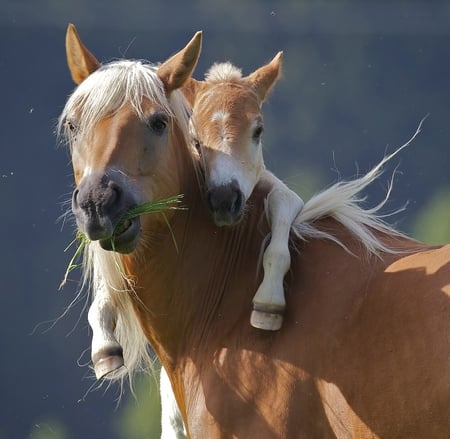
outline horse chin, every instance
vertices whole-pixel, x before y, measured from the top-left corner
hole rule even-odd
[[[107,239],[103,239],[99,241],[101,247],[105,250],[109,251],[113,251],[124,254],[130,253],[134,251],[139,241],[141,234],[141,230],[139,217],[129,220],[128,219],[124,229],[117,234],[117,230],[124,226],[122,225],[116,227],[116,230],[112,237]]]
[[[230,227],[239,224],[242,219],[243,215],[243,210],[238,212],[220,211],[216,211],[212,213],[213,219],[216,226],[221,227]]]

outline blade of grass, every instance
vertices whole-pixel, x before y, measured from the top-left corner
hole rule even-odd
[[[144,214],[155,213],[162,212],[166,210],[184,210],[188,208],[178,205],[182,202],[183,195],[177,195],[169,198],[156,201],[152,201],[143,203],[127,211],[124,215],[121,222]]]
[[[59,287],[61,290],[66,284],[70,273],[81,265],[78,262],[78,261],[82,254],[85,248],[89,241],[85,235],[81,231],[77,230],[75,238],[73,239],[65,249],[64,252],[67,252],[73,245],[77,245],[75,251],[72,257],[69,262],[62,281]]]
[[[174,246],[175,246],[175,249],[178,255],[179,252],[178,247],[174,234],[167,218],[164,212],[161,213],[168,228],[170,232]]]

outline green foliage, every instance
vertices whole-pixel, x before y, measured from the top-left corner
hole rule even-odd
[[[77,229],[75,238],[71,241],[64,251],[66,252],[73,247],[75,247],[74,253],[69,262],[62,281],[59,287],[59,289],[63,288],[66,284],[68,279],[69,274],[74,270],[79,267],[82,256],[85,248],[89,241],[87,237],[79,230]]]
[[[418,214],[413,227],[413,236],[420,240],[430,244],[441,244],[450,242],[450,187],[437,191],[427,204]]]
[[[162,212],[168,210],[175,210],[186,209],[183,207],[179,206],[184,195],[175,195],[177,196],[170,197],[166,199],[155,201],[151,201],[143,203],[127,211],[123,217],[122,221],[128,220],[144,214],[155,213]]]
[[[35,423],[32,428],[28,437],[28,439],[66,439],[69,437],[65,425],[60,421],[52,418],[48,418]]]
[[[304,168],[297,167],[296,171],[288,172],[283,180],[288,186],[291,189],[298,194],[305,202],[324,187],[325,187],[325,178],[321,176],[320,169]]]
[[[131,397],[122,405],[117,423],[116,428],[121,438],[126,439],[159,439],[161,432],[161,411],[158,381],[156,376],[142,376],[135,382],[135,395]]]

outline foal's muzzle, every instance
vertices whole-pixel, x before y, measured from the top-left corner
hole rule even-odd
[[[237,183],[234,179],[231,183],[224,185],[216,186],[209,189],[206,194],[206,202],[215,222],[219,226],[229,226],[235,224],[241,220],[244,209],[244,196]]]
[[[106,174],[92,174],[84,178],[80,184],[73,193],[72,200],[72,210],[75,216],[78,228],[92,241],[98,240],[105,250],[113,250],[123,253],[131,252],[136,246],[140,233],[140,222],[139,218],[123,221],[124,214],[137,204],[129,190],[125,190],[125,184],[119,173],[114,173],[112,177]]]

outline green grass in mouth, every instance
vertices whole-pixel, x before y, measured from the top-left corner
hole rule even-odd
[[[187,208],[180,205],[183,195],[178,195],[161,200],[146,202],[132,208],[125,213],[115,230],[113,234],[112,243],[114,249],[114,235],[120,234],[125,222],[139,216],[154,213],[162,213],[164,219],[172,235],[172,237],[175,247],[178,251],[177,245],[164,212],[168,210],[184,210]],[[75,251],[69,262],[62,281],[59,288],[63,288],[67,283],[69,274],[74,270],[79,267],[82,260],[84,250],[90,241],[83,232],[77,229],[75,237],[64,250],[66,253],[70,249],[75,246]]]

